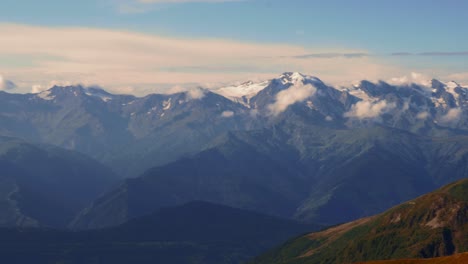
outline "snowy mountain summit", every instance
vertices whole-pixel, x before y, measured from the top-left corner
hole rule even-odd
[[[258,94],[258,93],[274,83],[280,83],[286,88],[292,85],[298,84],[317,83],[322,83],[322,81],[315,77],[304,75],[298,72],[287,72],[282,74],[277,78],[265,81],[257,82],[249,81],[242,83],[239,85],[233,85],[219,88],[212,91],[217,93],[235,102],[240,103],[250,108],[250,99]]]

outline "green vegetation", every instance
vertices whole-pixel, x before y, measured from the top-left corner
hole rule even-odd
[[[468,178],[454,183],[438,190],[393,208],[377,216],[333,227],[317,233],[312,233],[289,242],[278,249],[272,251],[256,259],[253,263],[350,263],[360,261],[413,258],[431,258],[451,255],[455,253],[468,251]]]

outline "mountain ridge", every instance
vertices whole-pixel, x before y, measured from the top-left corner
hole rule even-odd
[[[98,87],[70,86],[61,87],[57,86],[36,94],[18,94],[0,93],[0,135],[21,137],[29,141],[50,144],[82,152],[108,165],[125,177],[135,177],[151,167],[166,164],[188,154],[192,154],[209,144],[211,140],[228,131],[248,131],[277,125],[293,113],[303,122],[341,129],[351,129],[361,127],[371,127],[379,124],[423,135],[438,136],[468,135],[468,90],[452,83],[443,83],[435,80],[427,87],[415,84],[393,85],[384,82],[374,83],[365,80],[358,85],[346,88],[331,87],[316,77],[288,72],[276,78],[261,82],[252,82],[211,90],[197,89],[171,94],[151,94],[141,97],[112,94]],[[233,93],[239,89],[243,92],[234,96],[221,92],[226,91]],[[187,137],[195,139],[188,142]]]
[[[381,214],[330,228],[320,232],[310,234],[291,240],[280,248],[273,250],[259,258],[252,263],[351,263],[361,261],[419,258],[431,258],[467,252],[468,212],[468,179],[464,179],[445,186],[435,191],[404,203],[392,208]]]
[[[134,219],[120,226],[100,230],[82,231],[69,231],[49,229],[8,229],[0,228],[0,255],[3,261],[20,264],[35,263],[63,263],[67,264],[92,262],[121,264],[126,263],[227,263],[240,263],[249,259],[263,251],[284,241],[288,237],[303,233],[307,230],[320,228],[315,225],[306,225],[285,219],[278,218],[253,212],[205,202],[196,201],[175,207],[169,207],[161,209],[143,217]]]

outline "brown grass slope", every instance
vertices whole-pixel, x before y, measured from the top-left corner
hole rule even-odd
[[[419,258],[432,258],[451,255],[468,251],[468,178],[448,185],[436,191],[395,207],[379,215],[336,226],[317,233],[313,233],[291,240],[281,247],[263,255],[252,262],[256,263],[351,263],[361,261]]]
[[[427,259],[415,259],[397,260],[377,261],[363,262],[355,263],[358,264],[467,264],[468,262],[468,253],[460,253],[462,254],[451,255],[453,256],[435,258]]]

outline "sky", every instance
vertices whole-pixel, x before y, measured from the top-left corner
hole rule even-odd
[[[211,88],[249,80],[263,80],[275,77],[286,71],[296,71],[315,76],[332,85],[346,86],[364,79],[409,82],[436,78],[446,81],[453,80],[468,85],[468,1],[462,0],[403,1],[347,0],[96,0],[67,1],[62,0],[0,0],[0,89],[21,92],[39,92],[56,84],[63,85],[81,83],[87,85],[98,85],[114,92],[142,95],[152,92],[163,92],[176,87],[201,86]]]

